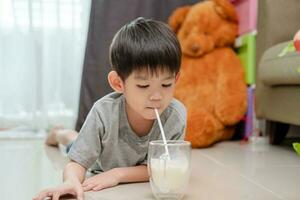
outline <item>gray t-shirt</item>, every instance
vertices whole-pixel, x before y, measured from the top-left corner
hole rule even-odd
[[[161,135],[157,121],[156,119],[151,129],[147,135],[140,137],[134,133],[129,124],[125,110],[125,97],[121,94],[115,93],[111,93],[100,99],[94,104],[85,121],[76,140],[73,144],[68,154],[69,158],[74,161],[87,168],[91,168],[91,172],[97,172],[106,171],[118,167],[128,167],[143,164],[147,164],[147,154],[149,141],[161,139]],[[174,140],[183,140],[186,126],[186,110],[183,104],[174,98],[161,115],[161,119],[167,139]]]

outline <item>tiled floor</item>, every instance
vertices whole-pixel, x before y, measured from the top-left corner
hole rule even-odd
[[[188,192],[184,200],[194,199],[215,200],[225,199],[236,200],[246,199],[251,200],[281,199],[300,200],[300,157],[292,149],[289,141],[286,141],[284,145],[278,146],[270,146],[267,142],[267,138],[262,138],[254,142],[244,144],[234,141],[220,143],[210,148],[197,150],[193,150],[192,155],[192,175]],[[23,200],[31,199],[34,194],[39,190],[43,188],[56,185],[61,182],[61,171],[67,160],[57,148],[50,147],[43,145],[43,138],[39,137],[35,139],[31,138],[20,139],[3,137],[0,136],[0,200]],[[131,187],[141,188],[140,192],[144,191],[147,195],[142,198],[128,194],[128,198],[125,198],[123,194],[119,199],[151,199],[150,190],[147,183],[141,183],[136,185],[132,184],[128,187],[124,185],[116,189],[110,189],[101,192],[105,198],[97,198],[99,193],[91,193],[88,195],[89,199],[108,199],[118,191],[123,193]]]

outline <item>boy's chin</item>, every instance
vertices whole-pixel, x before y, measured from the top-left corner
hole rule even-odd
[[[156,116],[154,110],[152,111],[148,111],[141,113],[142,117],[146,120],[155,120],[156,118]]]
[[[143,118],[147,120],[156,120],[157,119],[156,116],[154,109],[153,110],[149,112],[149,111],[142,114]]]
[[[156,116],[154,115],[143,115],[143,118],[146,120],[155,120],[156,118]]]

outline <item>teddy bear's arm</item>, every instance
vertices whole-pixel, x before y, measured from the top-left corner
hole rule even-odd
[[[181,25],[183,22],[189,10],[190,10],[190,6],[182,6],[184,7],[180,7],[175,10],[171,15],[168,20],[168,23],[174,32],[177,33],[177,32],[181,26]]]
[[[216,115],[223,124],[228,125],[232,125],[236,123],[241,120],[244,115],[246,111],[247,105],[247,89],[244,77],[244,73],[243,68],[238,58],[235,54],[232,49],[225,48],[218,52],[218,63],[219,71],[217,81],[215,111]]]

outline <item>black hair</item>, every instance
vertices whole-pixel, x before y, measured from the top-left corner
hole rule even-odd
[[[124,80],[135,70],[149,69],[151,73],[156,72],[161,69],[163,70],[167,69],[172,73],[178,74],[181,62],[181,48],[175,34],[165,23],[149,19],[145,19],[140,17],[125,25],[117,32],[112,41],[110,48],[110,63],[113,69],[117,72],[120,77]]]

